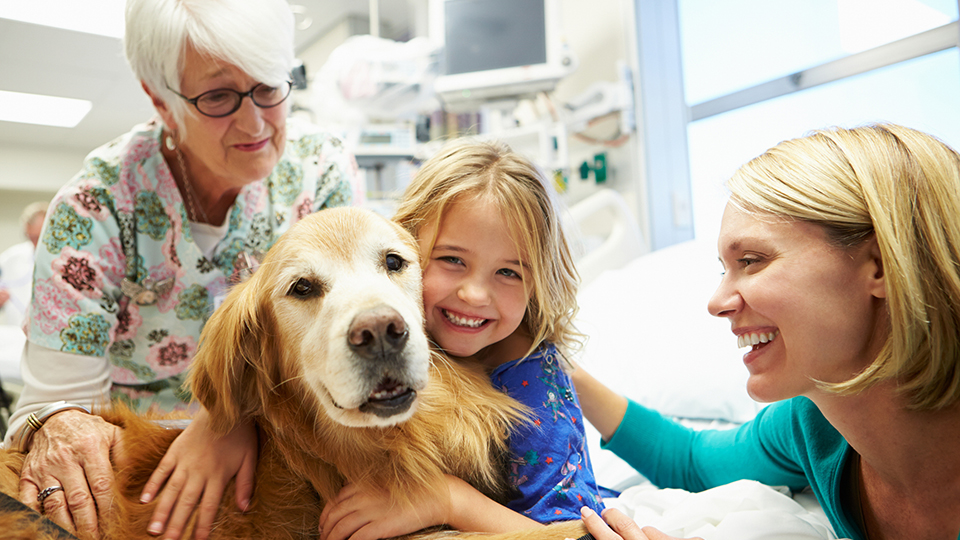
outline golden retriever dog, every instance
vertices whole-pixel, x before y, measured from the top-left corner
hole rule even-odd
[[[235,287],[205,325],[189,379],[191,390],[216,421],[216,430],[225,433],[241,421],[252,420],[258,425],[261,447],[251,508],[243,514],[235,509],[232,485],[225,494],[212,537],[220,539],[297,539],[317,536],[321,509],[347,482],[387,490],[397,504],[408,504],[447,473],[461,477],[495,500],[503,500],[507,493],[505,456],[509,431],[526,417],[516,402],[492,387],[487,376],[432,353],[423,329],[419,257],[415,240],[399,226],[366,210],[345,208],[325,210],[303,219],[280,238],[251,278]],[[116,459],[117,487],[115,513],[100,523],[104,539],[154,538],[145,533],[155,505],[138,502],[142,488],[178,431],[162,428],[148,418],[122,410],[102,411],[104,418],[123,427],[126,456]],[[507,539],[573,539],[586,533],[578,521],[504,535],[481,535]],[[13,537],[52,537],[27,512],[0,514],[0,531],[22,531]],[[0,491],[16,497],[22,455],[9,450],[0,457]],[[434,528],[414,535],[420,537],[468,534]],[[185,536],[191,538],[194,522],[190,523]]]

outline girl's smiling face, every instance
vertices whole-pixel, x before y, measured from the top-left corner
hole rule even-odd
[[[751,347],[743,358],[749,372],[748,393],[757,401],[768,402],[804,395],[812,398],[818,391],[815,381],[840,382],[847,380],[867,366],[877,355],[887,335],[882,267],[876,242],[873,238],[856,247],[843,249],[829,245],[823,228],[811,223],[788,221],[767,215],[745,213],[729,202],[723,216],[718,246],[725,276],[707,306],[712,315],[730,318],[733,332],[743,346]]]
[[[420,231],[418,239],[421,251],[426,253],[435,237],[423,274],[423,295],[427,330],[434,342],[447,353],[456,357],[471,357],[484,350],[483,356],[495,365],[518,358],[526,352],[530,340],[506,339],[517,333],[524,316],[529,296],[524,285],[526,268],[499,206],[485,197],[472,197],[449,204],[440,221],[439,228],[427,226]]]

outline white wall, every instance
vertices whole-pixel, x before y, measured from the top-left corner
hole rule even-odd
[[[329,31],[296,55],[305,65],[308,75],[308,80],[312,78],[326,61],[332,51],[350,37],[360,32],[366,32],[369,28],[369,24],[361,20],[356,16],[348,16],[333,26]]]
[[[625,62],[636,78],[637,69],[634,38],[631,26],[633,19],[632,0],[561,0],[561,13],[566,41],[579,60],[578,69],[559,84],[553,98],[560,104],[581,94],[593,83],[599,81],[618,82],[618,62]],[[636,132],[625,143],[617,147],[610,147],[584,142],[576,137],[571,137],[569,143],[571,171],[567,201],[571,203],[581,200],[598,189],[591,178],[582,182],[576,169],[584,161],[591,162],[594,155],[606,151],[608,172],[606,186],[615,189],[623,195],[640,223],[647,221],[637,205],[644,185],[639,146],[639,138]],[[597,127],[596,136],[601,137],[609,135],[616,131],[612,119]]]
[[[25,206],[33,202],[42,200],[49,201],[60,187],[78,172],[85,156],[86,152],[73,149],[57,151],[32,147],[2,146],[0,150],[0,251],[25,239],[19,225],[19,216]]]
[[[0,150],[0,190],[22,190],[46,192],[55,192],[65,183],[77,173],[88,151],[72,149],[54,150],[31,147],[2,146]]]

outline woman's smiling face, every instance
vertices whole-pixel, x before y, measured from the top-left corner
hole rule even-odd
[[[708,307],[712,315],[730,318],[732,330],[742,345],[751,347],[743,359],[749,373],[748,392],[756,401],[769,402],[804,395],[810,397],[818,391],[815,381],[842,382],[859,372],[875,358],[886,338],[885,311],[882,270],[875,241],[871,239],[854,248],[840,249],[829,244],[823,229],[815,224],[783,220],[769,215],[744,213],[729,202],[723,216],[718,246],[724,276]]]
[[[285,142],[288,105],[284,103],[270,108],[257,107],[249,96],[244,98],[238,111],[224,117],[216,118],[201,115],[192,104],[183,118],[183,138],[180,142],[194,176],[213,176],[223,180],[224,184],[237,187],[265,178],[277,164],[282,154]],[[189,97],[195,97],[205,92],[224,88],[246,93],[259,83],[234,65],[199,53],[188,44],[185,50],[180,93]],[[176,121],[167,111],[163,118],[169,127]]]

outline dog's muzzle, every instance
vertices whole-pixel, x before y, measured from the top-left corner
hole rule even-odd
[[[348,332],[348,343],[350,348],[366,365],[364,371],[368,373],[371,379],[380,378],[379,382],[367,400],[358,408],[361,412],[373,414],[384,419],[407,411],[415,401],[416,391],[388,374],[404,371],[405,365],[404,350],[409,337],[409,332],[404,318],[392,307],[382,305],[367,310],[359,314],[353,319]]]
[[[410,408],[416,397],[416,391],[389,378],[381,382],[366,402],[360,405],[359,410],[365,413],[369,413],[384,418],[388,418],[404,412]]]

